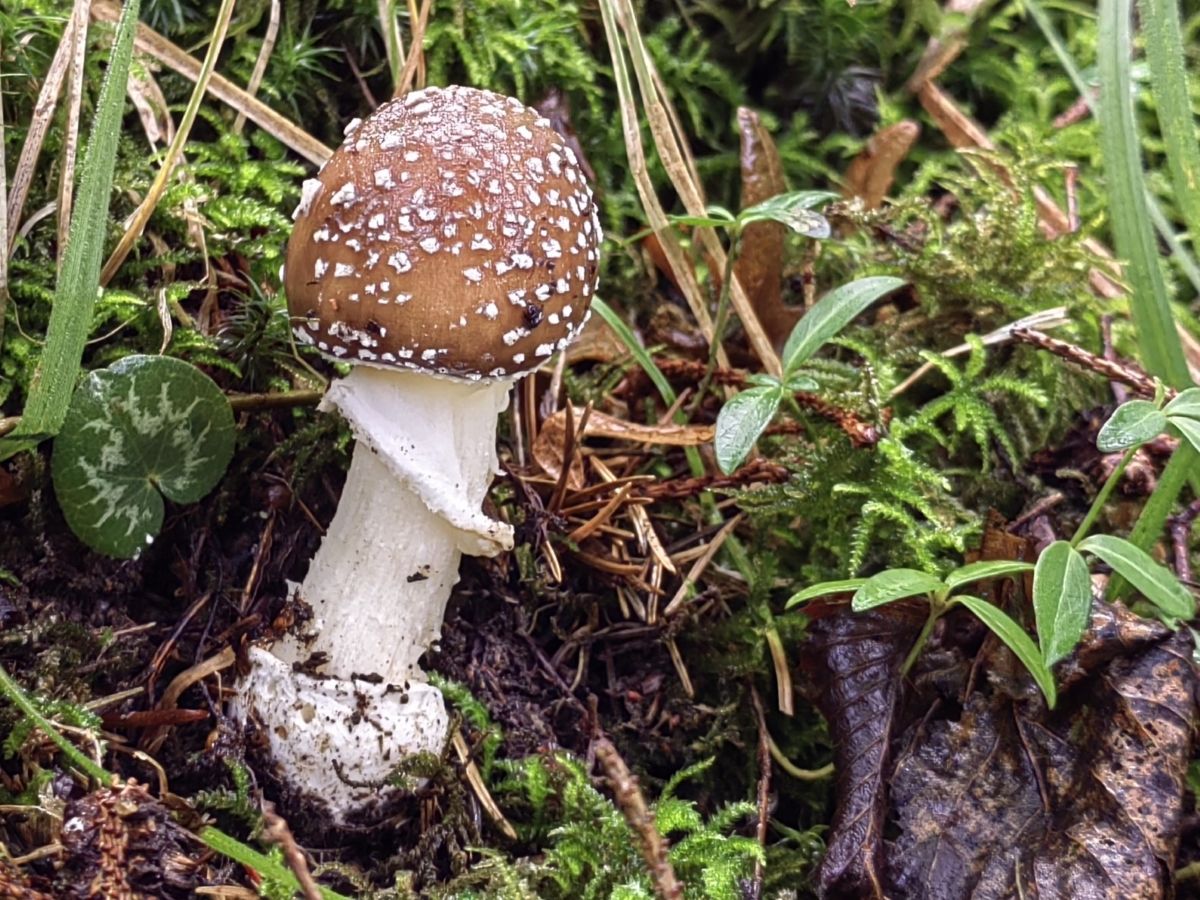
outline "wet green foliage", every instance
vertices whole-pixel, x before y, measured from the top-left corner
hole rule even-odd
[[[513,810],[521,838],[545,844],[543,855],[509,862],[493,856],[441,895],[459,900],[482,897],[518,900],[597,900],[601,898],[650,899],[655,895],[639,851],[639,840],[618,808],[592,785],[585,767],[567,755],[562,754],[498,763],[502,776],[492,789],[506,809]],[[684,782],[701,777],[714,761],[710,759],[680,770],[666,783],[651,808],[658,831],[672,842],[669,858],[690,900],[737,900],[742,880],[748,877],[763,853],[755,840],[735,833],[756,811],[750,802],[731,803],[705,818],[694,802],[675,796]]]
[[[773,626],[791,654],[805,636],[802,616],[771,617],[794,587],[893,565],[941,571],[975,543],[988,508],[1017,513],[1010,476],[1098,398],[1094,384],[1044,355],[1009,343],[984,346],[981,337],[1028,314],[1063,306],[1070,321],[1054,335],[1096,349],[1100,314],[1086,287],[1086,271],[1094,261],[1077,235],[1046,241],[1036,224],[1035,186],[1064,202],[1065,163],[1098,172],[1098,131],[1088,115],[1064,126],[1053,121],[1078,93],[1019,2],[1000,2],[972,21],[943,15],[936,0],[732,0],[645,0],[638,5],[645,40],[695,148],[710,201],[738,209],[737,106],[753,106],[774,135],[792,188],[829,188],[877,125],[918,117],[928,131],[900,171],[896,203],[879,212],[844,211],[842,241],[827,244],[814,273],[820,290],[873,274],[899,277],[912,286],[867,326],[851,327],[809,365],[823,399],[880,427],[874,446],[856,448],[834,424],[808,412],[796,414],[802,434],[763,438],[758,449],[789,469],[788,481],[737,495],[754,528],[748,592],[706,633],[679,635],[694,676],[725,682],[716,723],[685,760],[718,755],[719,764],[684,765],[661,791],[647,790],[689,897],[733,898],[758,857],[749,804],[690,801],[675,796],[685,779],[703,788],[727,778],[722,798],[751,796],[754,772],[745,759],[742,682],[764,683],[772,666],[762,636]],[[316,383],[291,344],[278,275],[301,179],[313,169],[250,123],[237,134],[234,112],[216,102],[204,104],[181,168],[151,221],[150,232],[97,301],[84,366],[94,370],[132,352],[157,352],[164,338],[161,309],[174,321],[167,353],[204,367],[228,390],[269,391]],[[537,102],[558,91],[596,179],[608,235],[603,294],[628,320],[642,322],[665,292],[631,236],[646,226],[626,160],[608,57],[594,4],[581,0],[438,0],[425,38],[429,83],[473,83]],[[478,766],[521,834],[517,848],[483,849],[481,862],[441,892],[445,897],[651,897],[636,840],[613,802],[594,788],[580,763],[560,754],[509,761],[485,707],[460,687],[440,685],[474,734]],[[327,144],[340,142],[342,124],[392,95],[391,78],[375,0],[283,0],[279,34],[258,96]],[[46,138],[19,227],[0,352],[0,402],[5,416],[21,411],[48,322],[58,250],[53,216],[33,219],[55,201],[63,150],[61,110]],[[10,171],[23,145],[40,84],[71,6],[64,0],[37,0],[0,8],[3,138]],[[903,87],[929,37],[963,30],[971,47],[939,81],[998,137],[1012,184],[995,175],[988,156],[960,157],[949,150]],[[823,789],[779,782],[788,802],[767,850],[768,891],[801,884],[822,846],[816,835],[828,817]],[[328,419],[297,411],[281,434],[254,438],[288,463],[290,486],[298,494],[347,462],[348,432]],[[129,110],[118,151],[108,247],[154,176],[161,146],[151,148]],[[144,0],[142,20],[193,53],[206,40],[218,3],[213,0]],[[240,2],[219,71],[245,85],[262,49],[271,5]],[[231,786],[194,794],[197,805],[252,829],[258,824],[244,769],[231,764]],[[1049,10],[1068,50],[1091,78],[1097,29],[1091,13],[1068,3]],[[829,739],[813,713],[801,709],[796,718],[771,725],[792,760],[823,759]],[[571,393],[591,399],[611,395],[624,373],[615,365],[564,373]],[[1106,235],[1104,186],[1085,177],[1077,191],[1082,234]],[[98,85],[111,28],[95,26],[89,44],[87,85]],[[190,82],[166,70],[151,73],[176,114],[189,93]],[[1144,71],[1134,70],[1139,119],[1152,124],[1154,110]],[[444,775],[444,767],[427,758],[411,765],[405,776]],[[1170,218],[1177,219],[1166,177],[1150,179]],[[1151,168],[1162,163],[1162,150],[1149,127],[1143,149]],[[70,704],[45,711],[68,723],[90,727]],[[895,397],[891,392],[925,362],[932,371]],[[192,326],[207,302],[219,312],[207,331]],[[524,572],[536,574],[536,551],[522,545]],[[84,90],[84,121],[94,112],[94,90]],[[661,189],[666,177],[651,154],[651,177]],[[970,351],[947,360],[939,353],[964,342]],[[407,3],[392,4],[407,33]],[[1129,334],[1117,328],[1118,349],[1131,349]],[[448,803],[465,818],[461,794]],[[723,771],[735,754],[745,767]]]

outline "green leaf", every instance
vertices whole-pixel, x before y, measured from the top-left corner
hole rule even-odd
[[[1118,407],[1100,429],[1096,442],[1099,450],[1106,453],[1121,451],[1144,443],[1156,437],[1166,429],[1166,415],[1151,402],[1146,400],[1131,400]]]
[[[1200,387],[1193,387],[1182,391],[1164,407],[1163,413],[1169,417],[1186,417],[1200,420]]]
[[[743,210],[737,217],[738,224],[742,226],[758,221],[778,221],[804,236],[821,239],[828,238],[831,232],[829,224],[823,215],[812,211],[813,206],[839,198],[837,194],[824,191],[798,191],[778,195]]]
[[[1068,541],[1059,540],[1047,547],[1038,558],[1034,579],[1033,596],[1038,635],[1044,661],[1048,667],[1066,657],[1075,647],[1087,626],[1092,605],[1091,583],[1086,560]]]
[[[1057,701],[1056,689],[1052,674],[1032,640],[1018,624],[1000,609],[981,598],[969,595],[960,595],[953,598],[971,610],[1017,657],[1029,672],[1045,696],[1049,708],[1053,710]]]
[[[781,401],[782,393],[778,387],[756,387],[742,391],[725,404],[718,415],[714,441],[714,447],[718,464],[722,471],[728,475],[740,465],[775,414]]]
[[[670,222],[675,225],[698,227],[727,228],[734,224],[735,219],[711,216],[672,214],[667,217]]]
[[[1197,142],[1196,125],[1189,93],[1188,77],[1178,0],[1140,0],[1138,8],[1143,30],[1143,49],[1151,71],[1150,83],[1173,187],[1172,198],[1187,225],[1193,244],[1200,239],[1200,146]]]
[[[1034,568],[1032,564],[1013,560],[992,560],[975,562],[959,568],[949,573],[944,580],[947,586],[954,589],[970,582],[998,578],[1030,571]]]
[[[946,589],[946,585],[941,579],[919,570],[903,568],[884,570],[865,581],[852,597],[852,608],[856,611],[863,611],[901,599],[918,595],[935,594]]]
[[[819,300],[796,325],[786,343],[783,353],[784,369],[789,374],[810,357],[825,343],[879,298],[901,287],[905,281],[894,277],[878,276],[858,280],[841,286],[831,291]]]
[[[675,391],[647,351],[630,328],[612,308],[599,297],[593,297],[591,309],[598,313],[600,317],[625,345],[629,352],[642,368],[658,390],[664,401],[669,405],[674,404],[676,397]]]
[[[71,528],[88,546],[114,557],[133,557],[150,542],[162,527],[163,495],[179,504],[195,502],[212,490],[224,472],[233,454],[235,431],[230,403],[211,379],[189,364],[172,358],[134,355],[87,376],[75,392],[52,456],[52,477],[58,501]]]
[[[1200,420],[1182,416],[1177,417],[1169,417],[1168,422],[1173,426],[1178,429],[1185,439],[1200,453]]]
[[[20,423],[12,434],[0,440],[0,461],[35,446],[39,441],[60,432],[72,396],[97,297],[116,155],[135,31],[138,20],[139,0],[128,0],[118,22],[106,71],[96,105],[92,130],[84,154],[74,215],[52,306],[41,358],[32,380]]]
[[[804,392],[812,393],[818,391],[820,387],[816,381],[807,376],[794,374],[789,377],[786,387],[788,391],[793,393]]]
[[[1110,221],[1114,235],[1116,255],[1128,262],[1123,273],[1129,285],[1129,304],[1143,361],[1148,371],[1177,388],[1190,384],[1189,371],[1177,334],[1146,199],[1146,183],[1134,105],[1130,68],[1134,53],[1132,34],[1132,0],[1101,0],[1098,7],[1098,37],[1097,66],[1101,82],[1099,127]]]
[[[1077,548],[1081,553],[1089,553],[1101,559],[1171,619],[1191,619],[1195,614],[1195,598],[1177,579],[1172,572],[1154,560],[1145,552],[1127,540],[1109,535],[1095,535],[1082,541]]]
[[[792,595],[786,603],[785,608],[789,608],[814,598],[839,593],[855,591],[868,581],[865,577],[823,582],[809,587]]]

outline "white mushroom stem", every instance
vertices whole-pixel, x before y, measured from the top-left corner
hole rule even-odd
[[[460,382],[416,373],[359,366],[328,390],[322,409],[336,408],[349,422],[358,441],[337,512],[298,592],[313,614],[297,633],[278,641],[270,653],[253,651],[254,670],[241,686],[242,701],[264,725],[276,761],[291,784],[325,799],[339,819],[377,794],[379,783],[403,756],[419,751],[439,752],[446,737],[447,719],[439,693],[425,682],[417,661],[438,635],[462,554],[492,556],[512,546],[512,528],[485,515],[480,509],[497,466],[495,435],[497,418],[508,403],[508,382]],[[320,660],[307,668],[323,678],[294,673],[293,665]]]

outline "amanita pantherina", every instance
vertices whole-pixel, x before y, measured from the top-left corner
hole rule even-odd
[[[348,126],[346,139],[315,179],[306,181],[288,251],[285,280],[295,336],[335,359],[356,364],[348,376],[330,385],[321,409],[340,411],[358,439],[340,505],[298,594],[312,609],[312,619],[268,650],[251,649],[252,670],[240,685],[239,704],[263,724],[275,761],[292,785],[325,800],[339,821],[377,795],[383,779],[406,754],[442,749],[448,721],[440,693],[425,682],[417,660],[437,637],[462,553],[490,556],[512,547],[512,528],[485,515],[480,507],[497,466],[495,430],[513,379],[542,365],[581,331],[597,278],[600,231],[593,197],[574,155],[548,121],[514,99],[467,87],[428,88],[384,105],[365,121]]]

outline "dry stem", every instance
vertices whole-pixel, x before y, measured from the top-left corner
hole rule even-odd
[[[600,738],[593,745],[596,756],[604,768],[608,777],[618,805],[627,821],[640,838],[642,854],[650,872],[657,893],[664,900],[683,900],[683,886],[677,879],[668,857],[668,845],[657,829],[654,816],[648,806],[635,778],[614,746],[607,738]]]

